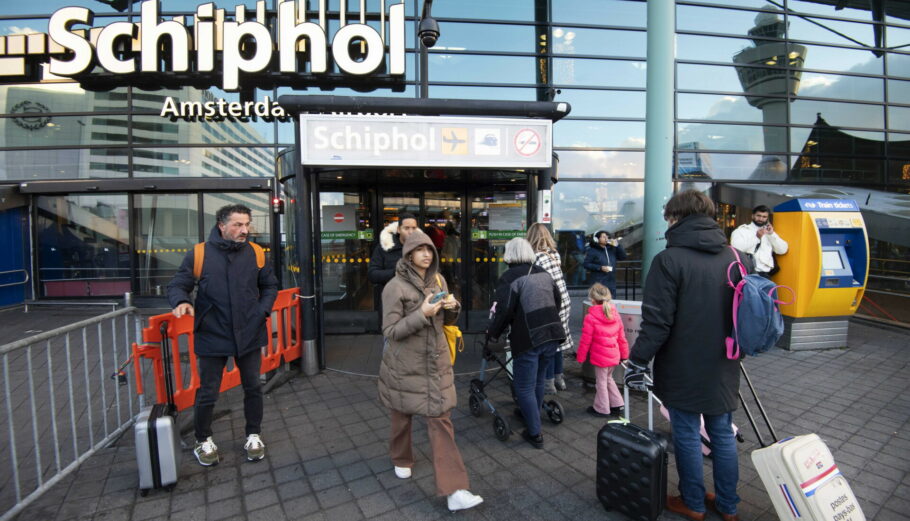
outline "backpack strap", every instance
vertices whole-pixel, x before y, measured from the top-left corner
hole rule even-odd
[[[734,291],[732,306],[733,336],[728,336],[725,340],[727,358],[731,360],[737,360],[740,356],[740,351],[738,343],[738,310],[742,297],[742,287],[747,273],[736,248],[730,246],[736,259],[728,265],[727,272],[728,284]],[[736,284],[733,283],[730,271],[734,266],[738,266],[741,276],[740,282]]]
[[[205,242],[200,242],[195,245],[194,250],[194,259],[193,272],[194,278],[198,281],[201,277],[204,260],[205,248]]]
[[[194,256],[193,273],[194,277],[197,281],[201,278],[205,252],[205,242],[195,244],[194,249]],[[256,260],[257,267],[261,270],[265,265],[265,253],[263,248],[259,245],[253,242],[247,242],[252,247]]]

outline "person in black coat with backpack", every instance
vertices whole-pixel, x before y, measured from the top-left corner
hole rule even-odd
[[[587,250],[583,264],[588,273],[588,282],[590,287],[595,283],[601,283],[609,289],[612,295],[616,298],[616,281],[615,272],[617,260],[626,260],[627,256],[618,239],[613,238],[609,232],[601,230],[596,232]]]
[[[270,315],[278,290],[278,282],[269,263],[258,266],[256,253],[248,241],[252,211],[244,205],[230,205],[220,208],[216,214],[216,224],[204,246],[204,260],[198,282],[194,273],[195,251],[190,250],[167,288],[168,300],[177,319],[186,314],[194,316],[194,348],[201,385],[196,393],[194,409],[195,437],[194,455],[203,467],[219,463],[217,447],[212,440],[212,424],[214,408],[219,393],[223,371],[229,357],[233,357],[240,374],[243,389],[247,440],[245,446],[248,460],[257,461],[264,457],[265,447],[260,438],[263,403],[260,380],[261,348],[267,344],[266,318]],[[199,283],[194,302],[189,294]]]
[[[728,285],[727,268],[736,258],[714,218],[714,203],[701,192],[690,190],[675,195],[665,206],[664,217],[669,225],[666,235],[667,247],[655,257],[647,275],[643,297],[641,330],[631,351],[624,383],[631,389],[644,390],[647,386],[650,361],[654,359],[654,392],[669,410],[679,479],[679,496],[668,497],[667,508],[696,521],[704,520],[706,506],[717,510],[725,521],[737,520],[738,458],[732,426],[732,412],[738,407],[739,361],[727,359],[725,340],[733,326],[732,311],[733,289]],[[701,415],[712,444],[714,486],[716,494],[707,494],[703,481],[703,458],[701,450],[700,427]],[[744,259],[747,269],[752,270],[751,262]]]

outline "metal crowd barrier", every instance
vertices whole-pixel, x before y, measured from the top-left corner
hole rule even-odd
[[[6,427],[0,427],[0,435],[6,446],[0,455],[0,468],[7,469],[0,477],[0,521],[10,519],[96,452],[114,440],[130,426],[144,399],[134,393],[130,382],[116,377],[122,364],[128,360],[131,344],[138,335],[139,324],[132,306],[4,345],[0,349],[2,368],[2,406],[5,410]]]
[[[196,392],[200,384],[197,368],[197,360],[194,350],[194,318],[188,315],[177,318],[170,313],[150,317],[148,327],[142,329],[141,343],[133,343],[134,365],[138,394],[144,393],[140,359],[148,359],[152,361],[156,403],[165,403],[164,370],[161,351],[161,325],[167,322],[167,335],[171,349],[172,373],[174,381],[174,401],[178,410],[185,410],[193,405]],[[299,309],[299,288],[289,288],[279,292],[272,310],[272,315],[267,319],[268,343],[263,349],[261,373],[266,374],[278,369],[281,365],[300,358],[302,354],[302,334]],[[222,392],[241,384],[239,371],[236,367],[225,367],[220,390]]]

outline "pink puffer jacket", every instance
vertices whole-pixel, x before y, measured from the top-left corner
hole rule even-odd
[[[583,363],[590,353],[590,361],[592,365],[599,367],[610,367],[615,366],[629,357],[629,347],[625,336],[623,324],[619,314],[615,306],[611,304],[613,319],[607,318],[601,305],[595,305],[590,307],[584,320],[582,333],[577,352],[577,361]]]

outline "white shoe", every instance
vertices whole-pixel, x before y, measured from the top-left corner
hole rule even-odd
[[[208,437],[205,441],[201,442],[197,441],[194,446],[194,454],[201,466],[208,466],[217,465],[219,462],[219,457],[216,444],[213,442],[212,437]]]
[[[262,441],[259,434],[250,434],[247,438],[244,448],[247,453],[247,461],[258,461],[263,459],[265,454],[265,445]]]
[[[411,468],[407,467],[401,467],[395,466],[394,469],[396,476],[401,479],[407,479],[411,477],[412,473]]]
[[[467,490],[461,489],[449,495],[447,499],[448,509],[451,511],[465,510],[476,506],[483,502],[483,498],[473,494]]]

